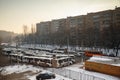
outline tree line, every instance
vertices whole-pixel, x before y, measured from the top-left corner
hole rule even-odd
[[[29,44],[39,44],[43,45],[41,44],[53,45],[57,45],[61,46],[68,45],[69,42],[69,45],[73,46],[86,47],[94,47],[111,48],[115,48],[120,41],[120,29],[119,27],[115,27],[111,26],[110,27],[106,27],[101,30],[97,28],[88,28],[84,30],[80,31],[79,29],[75,28],[70,28],[69,31],[63,31],[65,30],[58,31],[54,33],[44,34],[46,35],[40,35],[37,33],[36,32],[34,27],[31,27],[31,33],[27,33],[27,26],[23,26],[25,27],[23,28],[24,34],[18,37],[19,36],[15,37],[18,38],[18,42],[22,42],[24,45],[24,43]]]

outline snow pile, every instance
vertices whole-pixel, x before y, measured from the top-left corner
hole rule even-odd
[[[120,66],[120,62],[119,64],[111,64],[115,66]]]
[[[7,66],[3,68],[0,68],[1,72],[2,70],[1,74],[4,75],[15,73],[19,73],[29,71],[35,72],[39,72],[41,70],[38,68],[34,67],[31,65],[13,65],[15,66],[11,65],[13,66]]]

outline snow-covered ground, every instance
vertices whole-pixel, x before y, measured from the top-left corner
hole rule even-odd
[[[120,78],[112,76],[105,74],[100,73],[91,71],[89,71],[82,69],[79,68],[80,64],[76,64],[69,67],[67,67],[65,68],[76,72],[77,72],[87,75],[86,78],[89,78],[87,79],[81,79],[84,80],[120,80]],[[91,77],[95,77],[97,79],[89,79]]]
[[[120,80],[120,78],[104,74],[95,72],[87,71],[79,67],[83,66],[80,64],[74,64],[74,65],[67,67],[61,68],[55,69],[57,68],[47,68],[37,67],[30,65],[14,65],[3,67],[0,68],[0,72],[2,70],[1,74],[6,75],[14,73],[20,73],[30,71],[36,74],[30,75],[26,75],[26,78],[30,80],[36,80],[36,75],[40,73],[41,71],[44,72],[52,72],[56,74],[56,78],[54,79],[48,79],[51,80]]]
[[[67,78],[56,74],[56,78],[54,79],[46,79],[49,80],[73,80],[68,78]],[[34,76],[29,77],[31,76],[28,76],[28,79],[32,80],[36,80],[36,75],[32,75]]]
[[[38,75],[41,71],[44,72],[51,72],[46,70],[45,70],[41,67],[37,67],[30,65],[10,65],[12,66],[1,67],[0,70],[2,75],[14,74],[15,73],[20,73],[24,72],[31,71],[31,73],[37,73],[33,75],[26,75],[26,78],[30,80],[36,80],[36,75]],[[56,73],[56,78],[54,79],[50,79],[51,80],[73,80],[71,79],[67,78],[63,76],[57,75]],[[21,77],[22,77],[22,76],[21,75]],[[49,80],[49,79],[48,79],[48,80]]]
[[[14,65],[8,66],[1,68],[0,69],[1,70],[2,70],[1,74],[4,75],[6,75],[14,73],[20,73],[28,71],[37,72],[41,71],[42,70],[36,67],[31,66],[33,65],[27,65],[23,64],[25,65]]]
[[[27,79],[34,80],[36,80],[36,75],[41,71],[46,71],[56,73],[56,78],[54,79],[49,79],[52,80],[120,80],[120,78],[104,74],[95,72],[87,71],[79,67],[83,66],[80,64],[76,64],[68,67],[62,68],[55,69],[57,68],[47,68],[45,69],[40,67],[36,67],[31,65],[13,65],[0,68],[0,72],[2,70],[1,74],[6,75],[14,73],[20,73],[24,72],[29,71],[36,73],[37,74],[31,75],[33,76],[29,75],[26,75]],[[40,49],[38,48],[43,49],[49,49],[53,50],[51,49],[59,48],[59,46],[43,45],[45,46],[35,45],[37,46],[31,45],[23,45],[20,47],[25,48],[35,48]],[[102,53],[107,53],[109,54],[113,52],[112,50],[107,51],[107,49],[99,49],[97,50],[101,50],[104,52]],[[91,48],[85,48],[81,47],[77,49],[84,50],[88,50]],[[75,49],[76,48],[69,47],[69,49],[74,51]],[[43,51],[39,52],[35,52],[38,53],[42,53],[43,55],[44,51]],[[120,54],[120,49],[119,51],[119,56]],[[97,58],[97,60],[101,59],[99,58]],[[111,59],[107,59],[108,61]],[[95,59],[96,59],[96,58],[92,58]],[[104,60],[106,60],[105,58]]]
[[[81,68],[79,67],[82,67],[83,64],[73,64],[75,65],[71,65],[71,66],[59,69],[54,69],[56,68],[53,69],[49,68],[51,69],[47,69],[49,70],[60,75],[65,76],[73,80],[120,80],[120,78],[112,76],[109,75],[96,72],[88,71]]]
[[[91,50],[102,51],[104,55],[105,54],[106,55],[115,54],[116,51],[112,49],[103,48],[99,48],[91,47],[93,48],[87,47],[83,47],[73,46],[69,46],[68,49],[68,51],[73,52],[75,52],[77,50]],[[26,44],[19,46],[22,48],[29,48],[42,49],[51,50],[60,48],[64,49],[68,47],[67,46],[63,46],[61,47],[58,45],[48,45],[34,44]],[[120,58],[120,50],[118,50],[118,55]]]

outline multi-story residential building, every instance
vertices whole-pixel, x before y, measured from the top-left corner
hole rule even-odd
[[[84,15],[81,15],[81,16],[69,17],[67,18],[67,25],[69,29],[68,30],[69,30],[68,32],[69,32],[69,38],[70,38],[70,40],[72,42],[73,45],[81,45],[81,43],[83,38],[82,36],[84,35],[82,34],[85,28],[85,16]],[[82,38],[82,39],[81,39]]]
[[[38,37],[36,38],[39,40],[35,40],[38,42],[36,43],[44,44],[48,44],[49,42],[49,38],[50,40],[49,34],[51,33],[50,29],[51,25],[50,27],[51,22],[49,21],[45,22],[41,22],[36,24],[36,32]]]
[[[74,45],[76,42],[76,32],[77,22],[77,18],[73,17],[68,17],[67,19],[66,26],[67,38],[69,38],[69,40],[71,43],[70,44]]]
[[[113,27],[114,25],[113,30],[113,42],[117,42],[113,44],[118,45],[120,42],[120,7],[116,7],[115,11],[114,9],[114,13],[113,20],[114,18],[113,23]]]
[[[52,20],[51,23],[51,33],[54,33],[58,31],[59,25],[59,20]]]
[[[48,22],[41,22],[36,24],[37,28],[35,29],[37,29],[37,33],[40,35],[45,35],[50,34],[50,29],[51,25],[50,27],[50,21],[46,21]]]
[[[112,27],[113,17],[113,11],[111,10],[106,10],[108,11],[104,11],[93,13],[88,13],[86,16],[86,27],[88,30],[86,33],[88,37],[87,37],[89,40],[90,41],[86,43],[90,43],[90,45],[94,44],[94,46],[96,46],[100,45],[103,39],[102,40],[103,36],[102,37],[103,34],[108,36],[107,39],[109,37],[110,39],[109,35],[110,37],[110,30],[111,28],[109,27]]]
[[[66,19],[58,19],[56,20],[52,20],[51,23],[51,33],[59,32],[60,31],[65,29],[66,23]]]
[[[54,35],[55,33],[56,37],[57,41],[63,41],[65,37],[69,38],[70,43],[71,45],[90,46],[107,46],[112,44],[113,38],[115,42],[115,40],[119,40],[120,38],[120,7],[116,7],[115,10],[107,10],[98,12],[90,13],[86,14],[88,15],[83,15],[71,17],[67,17],[66,19],[58,19],[46,22],[42,22],[37,24],[37,33],[41,34],[42,35],[50,34],[50,33]]]
[[[57,31],[60,33],[65,33],[66,31],[66,19],[59,19],[59,26]]]
[[[76,44],[82,46],[83,46],[83,44],[85,40],[85,32],[86,28],[85,19],[85,15],[80,15],[82,16],[76,16],[77,20],[78,24],[77,22],[76,33]]]

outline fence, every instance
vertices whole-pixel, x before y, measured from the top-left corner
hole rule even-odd
[[[98,77],[88,74],[75,71],[69,69],[61,68],[55,69],[57,68],[47,68],[47,70],[55,73],[62,76],[75,80],[105,80],[105,79]]]

